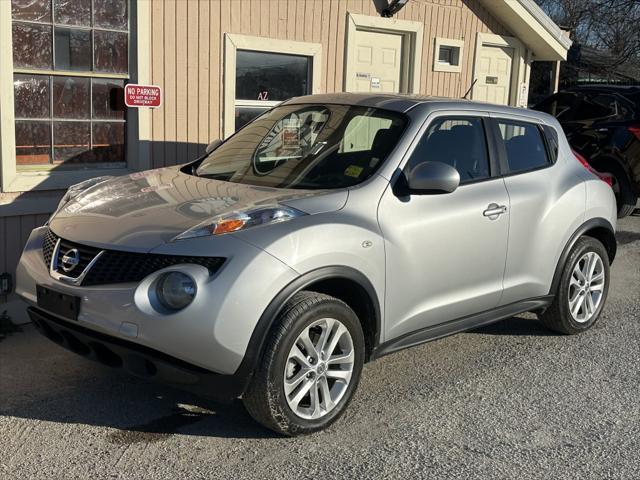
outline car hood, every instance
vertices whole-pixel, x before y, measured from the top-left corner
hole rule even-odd
[[[53,232],[65,239],[88,245],[107,248],[114,247],[134,251],[146,252],[172,239],[177,235],[215,216],[262,205],[284,204],[311,214],[337,210],[343,207],[348,197],[347,190],[305,190],[270,188],[212,180],[183,173],[179,167],[167,167],[114,178],[98,184],[82,192],[58,211],[51,220],[49,225]]]

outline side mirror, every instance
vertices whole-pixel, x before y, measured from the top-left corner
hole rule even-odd
[[[209,143],[205,150],[205,153],[208,154],[212,152],[214,150],[220,145],[222,144],[222,141],[220,139],[216,139]]]
[[[428,194],[437,194],[450,193],[454,191],[458,188],[460,181],[460,176],[458,171],[450,165],[439,162],[426,161],[419,164],[410,171],[408,177],[407,182],[410,194],[415,194],[419,195]]]

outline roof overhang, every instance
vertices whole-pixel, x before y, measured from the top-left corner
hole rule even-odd
[[[572,42],[563,30],[551,20],[533,0],[480,0],[485,8],[533,52],[536,60],[555,61],[566,60],[567,54]]]

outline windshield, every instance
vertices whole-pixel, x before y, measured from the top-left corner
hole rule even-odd
[[[380,166],[397,143],[407,123],[406,118],[402,114],[367,107],[344,105],[307,104],[303,105],[283,105],[270,110],[247,125],[205,158],[194,174],[198,176],[237,183],[271,187],[307,189],[332,189],[353,186],[370,177]]]

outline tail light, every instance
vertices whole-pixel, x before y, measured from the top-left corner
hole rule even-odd
[[[629,127],[628,126],[628,131],[632,134],[639,140],[640,140],[640,125],[634,125]]]
[[[594,169],[587,161],[583,156],[574,150],[571,150],[576,158],[583,166],[586,169],[606,183],[610,186],[613,186],[613,177],[609,174],[600,172]],[[638,133],[640,134],[640,128]]]

